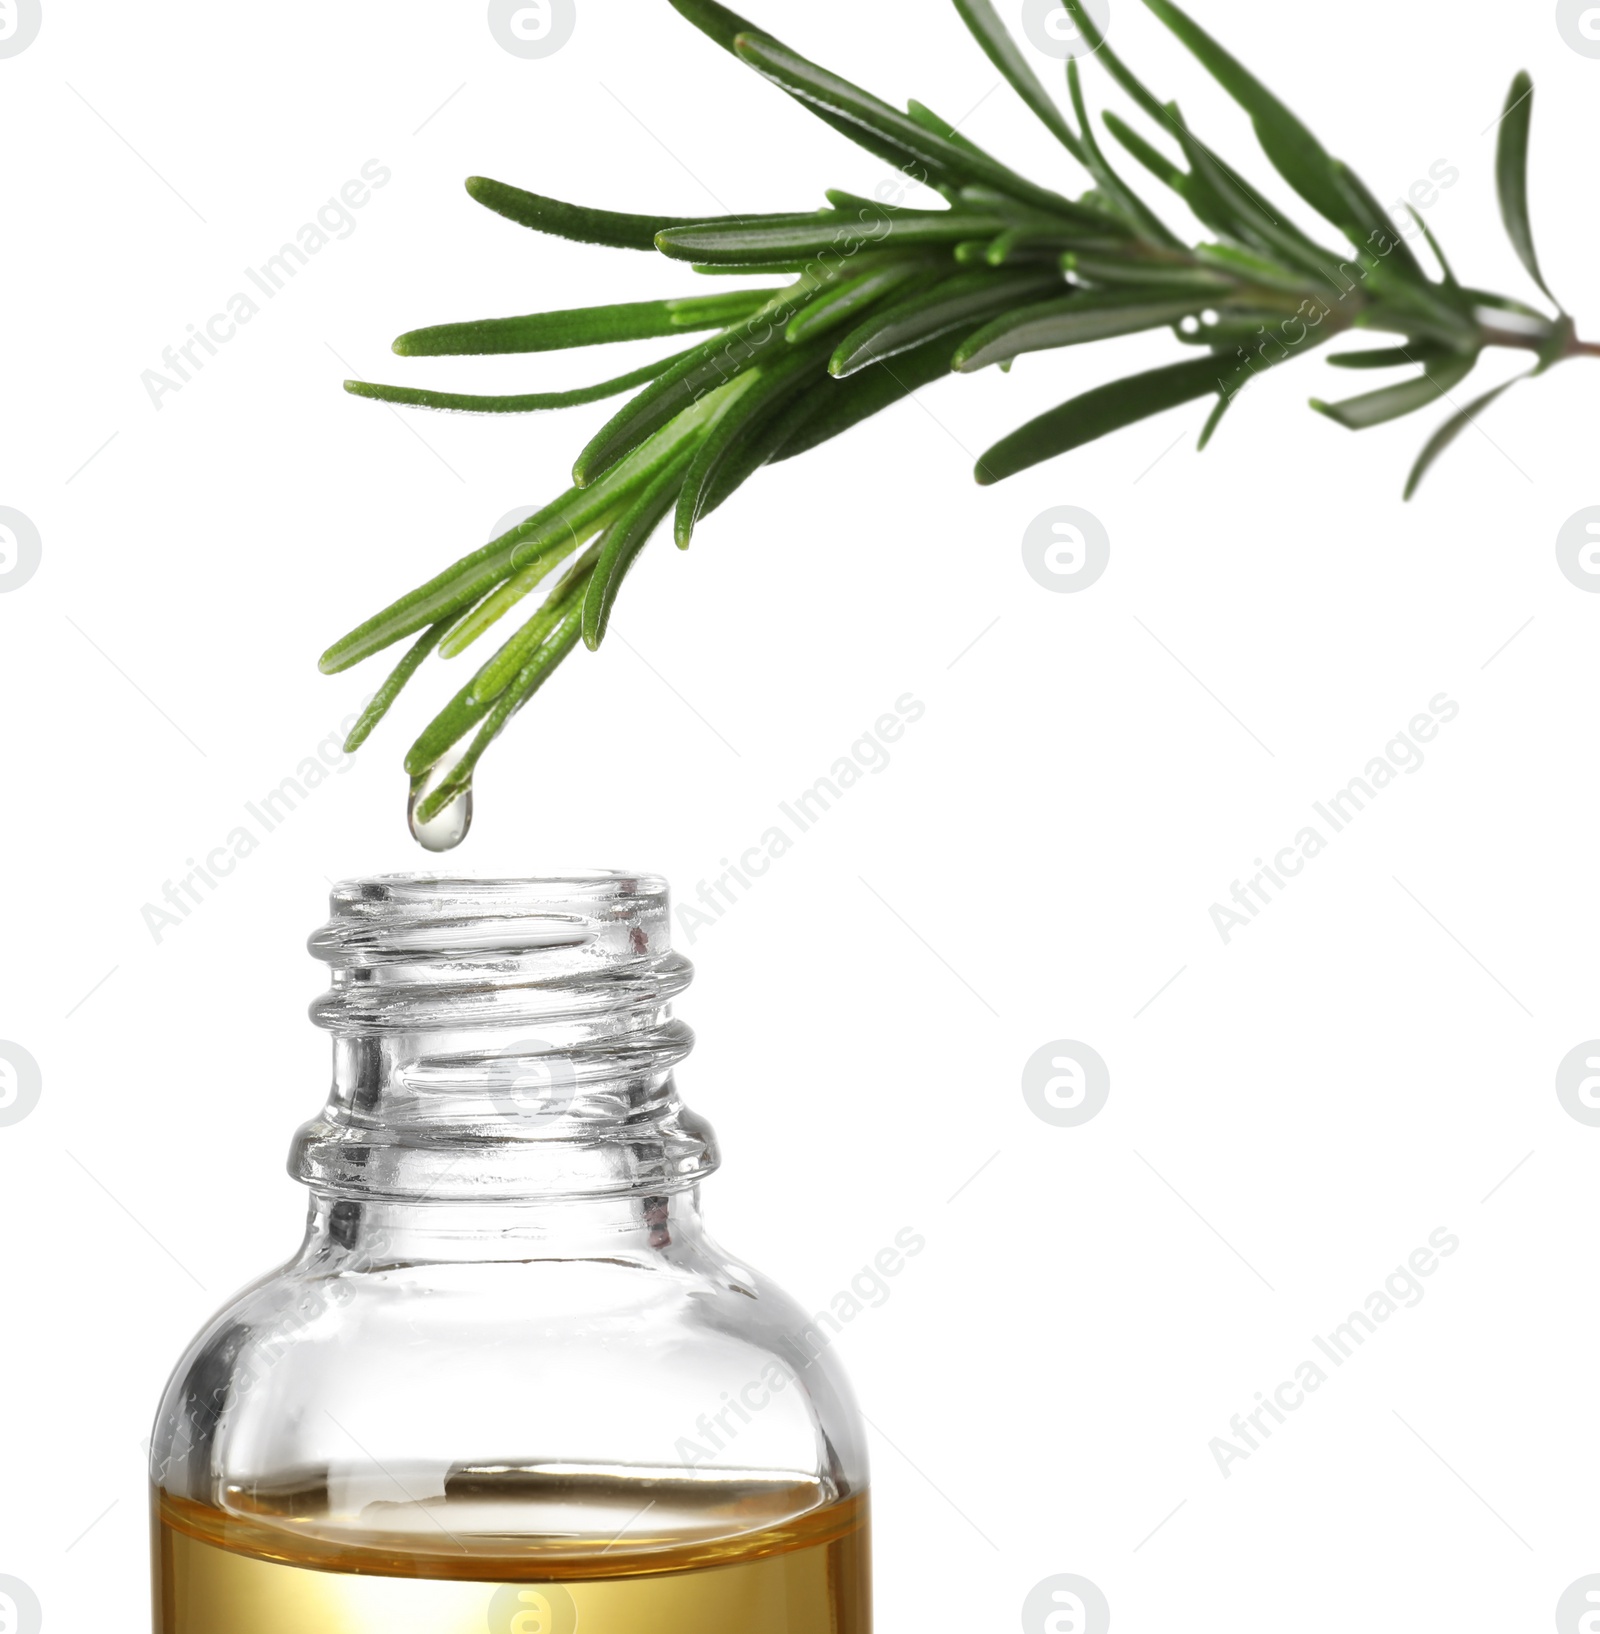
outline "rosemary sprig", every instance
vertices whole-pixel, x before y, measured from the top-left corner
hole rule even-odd
[[[544,599],[412,744],[404,765],[415,786],[471,735],[471,744],[416,810],[424,823],[468,793],[480,756],[579,642],[599,648],[631,564],[670,514],[677,545],[760,469],[829,441],[940,376],[1011,364],[1019,356],[1166,328],[1189,356],[1082,393],[1004,437],[978,461],[977,480],[989,484],[1175,406],[1211,397],[1201,448],[1253,377],[1362,330],[1399,337],[1398,344],[1337,353],[1329,362],[1358,371],[1408,370],[1403,380],[1313,408],[1350,430],[1368,429],[1447,400],[1454,409],[1412,467],[1406,498],[1467,426],[1517,382],[1506,382],[1461,408],[1452,397],[1490,347],[1530,352],[1533,376],[1573,356],[1600,356],[1551,293],[1534,247],[1527,179],[1534,86],[1525,73],[1513,80],[1500,128],[1496,176],[1504,225],[1522,264],[1554,312],[1461,284],[1426,224],[1415,219],[1438,267],[1431,274],[1367,187],[1286,106],[1173,0],[1143,0],[1249,116],[1265,157],[1316,219],[1307,231],[1191,131],[1177,106],[1151,93],[1099,33],[1082,0],[1064,0],[1102,67],[1153,127],[1153,138],[1108,110],[1104,132],[1202,225],[1207,236],[1191,246],[1129,185],[1092,122],[1076,58],[1066,64],[1067,107],[1054,100],[987,0],[953,0],[958,14],[991,61],[1056,138],[1088,184],[1074,198],[1018,174],[917,101],[902,112],[797,53],[715,0],[669,0],[710,39],[840,132],[942,198],[942,207],[896,208],[833,190],[823,210],[701,220],[582,208],[480,177],[466,183],[475,201],[533,230],[612,248],[654,252],[703,274],[778,276],[782,285],[437,326],[399,336],[400,356],[506,355],[711,332],[707,338],[618,377],[573,390],[482,397],[349,380],[352,394],[410,406],[490,414],[544,411],[637,392],[576,457],[573,488],[537,514],[388,607],[328,649],[320,667],[334,674],[400,641],[413,641],[350,735],[349,750],[363,743],[431,653],[455,657],[543,584]]]

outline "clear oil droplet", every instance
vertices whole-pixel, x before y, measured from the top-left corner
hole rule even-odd
[[[426,799],[452,772],[457,762],[456,757],[449,757],[422,777],[413,780],[407,811],[408,826],[413,837],[430,854],[452,851],[462,843],[470,831],[473,815],[473,793],[470,787],[436,816],[425,822],[419,821],[418,809]]]

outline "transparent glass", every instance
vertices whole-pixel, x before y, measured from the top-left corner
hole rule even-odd
[[[712,1131],[680,1103],[672,1075],[693,1037],[670,1013],[692,970],[670,947],[667,886],[657,878],[606,874],[532,881],[383,878],[340,885],[311,950],[333,967],[332,987],[311,1013],[334,1036],[334,1083],[325,1110],[297,1135],[290,1168],[312,1191],[307,1239],[292,1261],[242,1292],[195,1340],[167,1388],[152,1445],[157,1629],[164,1634],[695,1634],[868,1634],[867,1456],[854,1402],[824,1339],[796,1304],[709,1239],[700,1216],[699,1183],[718,1166]]]

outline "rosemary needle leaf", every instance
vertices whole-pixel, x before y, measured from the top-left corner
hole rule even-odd
[[[1361,179],[1342,162],[1334,161],[1332,167],[1335,183],[1350,203],[1351,226],[1346,229],[1353,242],[1375,261],[1381,255],[1381,269],[1425,291],[1433,288],[1419,260],[1395,227],[1391,219]]]
[[[739,35],[754,31],[754,24],[714,0],[669,0],[675,9],[690,22],[730,54],[734,54],[734,44]]]
[[[841,281],[793,318],[784,332],[790,344],[804,343],[839,327],[889,293],[917,280],[927,280],[935,275],[924,261],[900,261],[877,267]]]
[[[448,621],[441,621],[424,632],[400,661],[366,707],[346,738],[343,748],[346,754],[352,754],[363,745],[388,712],[407,683],[437,646],[447,627]]]
[[[472,607],[496,586],[549,553],[568,555],[573,536],[604,520],[683,447],[699,437],[704,422],[720,405],[715,391],[650,438],[588,489],[571,489],[541,511],[469,555],[350,632],[326,652],[319,663],[323,673],[337,673],[439,620],[454,618]]]
[[[693,407],[708,415],[718,411],[722,394],[739,388],[743,378],[774,345],[784,345],[785,320],[810,299],[803,294],[774,313],[767,313],[696,348],[645,389],[608,422],[580,453],[574,467],[574,482],[586,489],[651,436]]]
[[[1321,400],[1313,400],[1311,407],[1349,430],[1362,430],[1397,419],[1423,408],[1445,396],[1465,379],[1477,363],[1477,353],[1464,355],[1458,354],[1411,380],[1357,397],[1330,404]]]
[[[431,821],[468,790],[480,758],[518,711],[549,678],[576,646],[581,632],[581,608],[570,609],[558,629],[495,703],[467,752],[439,787],[421,803],[416,813],[419,824]]]
[[[1133,224],[1142,238],[1166,248],[1182,251],[1187,247],[1153,213],[1112,167],[1098,143],[1084,99],[1077,59],[1068,58],[1067,75],[1070,96],[1082,130],[1082,158],[1102,192],[1113,201],[1120,213]]]
[[[1510,239],[1526,270],[1553,303],[1556,299],[1544,280],[1535,247],[1528,204],[1528,162],[1535,85],[1525,70],[1513,79],[1500,125],[1497,148],[1497,183],[1501,213]]]
[[[941,335],[908,352],[865,368],[842,381],[827,377],[810,387],[787,412],[771,458],[774,464],[798,456],[850,430],[924,386],[949,375],[949,340]]]
[[[473,696],[473,682],[468,682],[427,726],[408,751],[403,764],[405,772],[414,779],[426,774],[479,722],[492,706],[492,699],[480,700]]]
[[[909,99],[906,108],[907,116],[922,128],[961,148],[963,152],[978,157],[990,165],[999,164],[986,151],[926,105],[915,99]]]
[[[672,258],[706,264],[759,264],[767,260],[791,261],[797,257],[832,256],[846,259],[872,247],[915,248],[952,245],[964,239],[993,236],[1010,224],[1001,216],[952,211],[891,211],[878,205],[869,220],[865,210],[829,211],[783,217],[758,218],[747,222],[706,224],[664,231],[656,240],[661,253]]]
[[[1203,427],[1197,443],[1197,452],[1203,452],[1208,447],[1223,419],[1241,392],[1242,388],[1229,391],[1225,390],[1220,393],[1217,402]]]
[[[590,650],[597,650],[603,641],[618,593],[629,569],[675,501],[683,484],[688,456],[665,469],[608,530],[601,541],[598,559],[585,591],[582,614],[582,636]]]
[[[1330,365],[1346,369],[1373,370],[1416,365],[1427,367],[1452,355],[1450,349],[1441,344],[1417,344],[1330,355],[1326,360]]]
[[[1424,448],[1409,476],[1404,495],[1408,503],[1414,496],[1427,473],[1440,456],[1453,444],[1468,425],[1475,423],[1477,417],[1522,379],[1529,378],[1524,375],[1496,387],[1452,415],[1435,433]]]
[[[717,475],[745,438],[753,434],[817,370],[825,351],[813,347],[801,349],[757,375],[752,385],[712,427],[691,460],[678,497],[674,536],[679,549],[687,549]]]
[[[597,541],[578,558],[544,602],[514,635],[483,665],[466,690],[466,695],[474,705],[490,706],[513,683],[522,670],[574,606],[581,603],[602,549],[603,541]]]
[[[966,26],[995,67],[1030,108],[1075,158],[1084,159],[1083,149],[1061,111],[1046,90],[1010,32],[997,14],[991,0],[954,0],[955,8]]]
[[[725,327],[747,316],[778,294],[777,290],[740,290],[727,294],[630,303],[433,326],[401,335],[393,343],[393,350],[400,356],[501,355],[540,352],[667,336]]]
[[[466,180],[466,190],[475,201],[518,224],[543,233],[591,244],[648,251],[654,248],[654,235],[665,227],[688,224],[689,218],[633,214],[573,205],[476,175]]]
[[[490,414],[516,414],[581,406],[606,399],[650,382],[688,354],[677,353],[607,382],[568,391],[502,396],[447,393],[347,379],[344,389],[355,396],[401,405],[447,411]]]
[[[989,270],[960,274],[922,293],[874,313],[842,339],[828,364],[829,371],[835,378],[846,378],[862,369],[952,331],[984,323],[997,313],[1062,286],[1060,274],[1052,269],[1007,273]]]
[[[1181,193],[1185,173],[1181,167],[1166,157],[1113,111],[1105,111],[1102,116],[1105,124],[1112,135],[1138,162],[1169,187]]]
[[[582,601],[601,547],[597,541],[579,558],[543,603],[479,670],[462,694],[479,715],[498,700],[575,606]]]
[[[1214,291],[1176,296],[1159,291],[1127,290],[1111,292],[1084,292],[1006,312],[965,341],[956,353],[951,366],[959,372],[970,373],[1026,353],[1111,338],[1163,327],[1206,309],[1216,298]]]
[[[513,607],[524,599],[572,554],[610,522],[613,512],[586,524],[581,532],[574,530],[566,543],[541,555],[510,577],[482,602],[464,612],[446,633],[440,644],[441,656],[447,659],[457,656],[475,642]]]
[[[1146,4],[1182,42],[1250,116],[1261,147],[1280,174],[1299,195],[1328,220],[1348,232],[1351,223],[1345,199],[1332,174],[1332,158],[1306,126],[1293,113],[1218,42],[1170,0],[1145,0]]]
[[[754,32],[740,35],[735,42],[736,55],[791,95],[857,130],[905,151],[910,157],[944,176],[989,185],[1008,197],[1049,213],[1079,220],[1094,220],[1094,214],[1077,207],[1061,196],[1028,181],[997,162],[923,128],[916,121],[854,85],[800,56],[769,36]]]
[[[1166,108],[1125,65],[1108,43],[1098,24],[1090,14],[1083,0],[1064,0],[1074,24],[1089,46],[1090,51],[1138,106],[1158,124],[1165,124],[1169,116]]]
[[[810,110],[831,127],[856,144],[929,186],[949,185],[958,181],[960,177],[920,160],[916,152],[868,127],[825,107],[810,102]],[[742,38],[769,38],[744,18],[712,0],[669,0],[676,10],[730,54],[739,57],[738,44]],[[797,100],[808,101],[796,92],[789,91]]]
[[[1090,390],[1028,423],[984,453],[975,471],[979,484],[991,485],[1045,460],[1077,448],[1138,421],[1227,387],[1226,365],[1209,355],[1136,375]]]
[[[1073,252],[1063,258],[1064,269],[1079,279],[1098,285],[1141,288],[1149,294],[1201,293],[1209,292],[1216,298],[1234,289],[1235,280],[1221,271],[1195,265],[1187,256],[1183,262],[1170,265],[1147,259],[1118,261],[1109,257]]]

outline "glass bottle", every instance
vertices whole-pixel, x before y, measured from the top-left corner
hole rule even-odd
[[[334,1037],[333,1087],[325,1110],[296,1137],[290,1171],[312,1191],[306,1242],[289,1264],[247,1288],[197,1337],[166,1390],[152,1446],[158,1634],[854,1634],[870,1630],[866,1457],[858,1416],[837,1364],[798,1305],[710,1241],[700,1220],[699,1185],[718,1163],[711,1129],[679,1102],[672,1075],[693,1037],[670,1013],[692,970],[671,948],[667,885],[655,877],[602,874],[519,882],[387,877],[340,885],[311,950],[333,967],[332,986],[311,1013]]]

